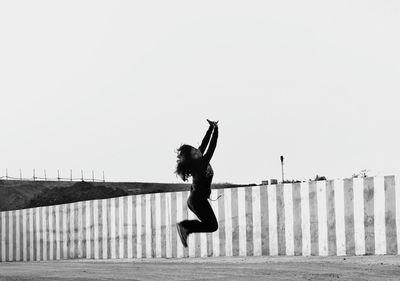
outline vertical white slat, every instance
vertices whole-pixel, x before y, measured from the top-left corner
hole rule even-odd
[[[307,183],[302,182],[300,186],[301,186],[300,190],[301,196],[301,217],[302,223],[301,221],[302,235],[302,255],[305,256],[310,256],[311,254],[311,243],[310,222],[310,215],[309,194],[309,184]]]
[[[94,259],[100,259],[100,255],[99,238],[99,212],[100,204],[98,203],[102,202],[98,200],[94,200],[93,203],[93,243]]]
[[[4,212],[0,212],[1,218],[1,253],[1,261],[6,261],[6,248],[5,250],[6,245],[5,241],[6,237],[5,231],[6,229],[5,216],[5,212],[3,211]]]
[[[8,220],[9,224],[8,235],[9,250],[7,260],[9,261],[13,261],[14,257],[14,253],[13,249],[14,243],[13,238],[14,230],[13,219],[14,211],[8,211]]]
[[[268,186],[268,203],[269,225],[269,243],[270,255],[273,256],[278,255],[278,243],[277,222],[277,212],[276,191],[276,185],[271,185],[273,186]]]
[[[130,196],[127,199],[127,215],[126,219],[127,223],[127,258],[132,258],[133,256],[133,227],[132,223],[133,217],[133,212],[132,203],[133,205],[132,198],[134,197]]]
[[[246,207],[245,188],[243,187],[239,187],[238,189],[237,187],[238,195],[238,213],[239,235],[239,255],[242,256],[246,256],[247,254],[247,238],[246,231],[247,227],[246,222],[246,212],[245,205]]]
[[[60,242],[61,244],[60,235],[60,205],[56,205],[55,208],[55,230],[56,248],[56,255],[55,259],[58,260],[60,260],[61,256],[60,249],[61,251]]]
[[[20,226],[20,216],[21,212],[20,210],[16,210],[15,213],[16,218],[15,237],[16,239],[15,244],[16,248],[15,259],[16,261],[20,261],[21,257],[20,256],[20,246],[21,248],[20,239],[21,235]]]
[[[212,242],[213,256],[215,257],[220,256],[220,241],[219,237],[220,233],[220,228],[218,228],[218,230],[212,233]],[[219,224],[219,201],[220,199],[215,201],[212,201],[211,203],[213,210]],[[217,198],[218,197],[218,193],[217,190],[213,189],[211,193],[211,197],[213,198]]]
[[[115,259],[116,257],[116,211],[116,206],[115,202],[116,198],[111,198],[110,201],[110,239],[111,245],[110,249],[111,253],[110,252],[111,259]]]
[[[152,221],[151,202],[151,194],[146,194],[145,199],[146,197],[146,206],[145,204],[146,210],[146,215],[145,213],[146,221],[145,235],[146,239],[146,258],[151,258],[152,256]]]
[[[107,199],[105,199],[101,201],[102,209],[101,215],[102,219],[102,257],[103,259],[107,259],[108,257],[108,243],[109,239],[108,232],[108,226],[107,219],[108,215],[107,208]]]
[[[256,187],[252,187],[252,202],[253,224],[252,226],[253,230],[253,252],[254,256],[261,256],[262,254],[262,248],[261,227],[261,200],[260,202],[261,194],[261,187],[259,186],[254,186]]]
[[[355,246],[355,255],[365,255],[365,237],[364,214],[364,192],[363,179],[359,178],[353,178],[354,206],[354,224]]]
[[[286,251],[286,255],[289,256],[293,256],[294,254],[294,233],[293,226],[294,228],[293,219],[293,191],[292,193],[293,184],[284,184],[283,187],[284,206],[285,220],[285,231]]]
[[[57,246],[59,242],[59,241],[57,238],[58,229],[57,220],[57,215],[58,217],[57,210],[57,205],[55,205],[51,207],[49,226],[51,229],[51,237],[52,241],[50,245],[50,252],[53,260],[57,260]]]
[[[68,235],[67,230],[68,232],[67,223],[67,214],[69,206],[69,204],[63,204],[62,207],[63,222],[62,229],[63,243],[62,247],[63,255],[63,259],[67,259],[68,255],[68,246],[67,242],[68,238]]]
[[[23,261],[27,261],[27,242],[28,238],[27,223],[27,209],[23,209],[22,212],[22,236],[23,234],[22,241],[23,241],[22,248],[22,255],[23,253],[22,259]]]
[[[75,247],[77,235],[76,236],[75,228],[77,227],[75,224],[75,206],[77,206],[73,203],[71,203],[70,205],[69,203],[70,211],[70,249],[70,253],[71,253],[73,258],[77,257],[76,256]]]
[[[232,224],[232,196],[231,189],[227,188],[229,189],[224,189],[224,201],[225,221],[225,238],[226,238],[225,242],[225,246],[226,256],[233,256],[233,244],[232,233],[233,229]]]
[[[77,220],[76,233],[75,233],[77,248],[78,252],[76,254],[78,258],[82,258],[83,254],[82,250],[83,230],[83,216],[82,212],[83,206],[82,202],[77,202],[79,203],[75,203],[75,205],[77,208]]]
[[[183,193],[181,192],[177,192],[176,194],[177,198],[176,202],[177,206],[177,222],[178,224],[181,220],[182,222],[183,214]],[[177,256],[178,258],[182,258],[183,256],[183,246],[178,236],[177,241]]]
[[[78,224],[76,228],[77,230],[76,234],[77,240],[77,248],[78,252],[77,254],[78,258],[82,258],[83,256],[83,248],[82,246],[84,237],[83,230],[83,202],[81,201],[82,202],[75,203],[77,207],[77,224]]]
[[[137,258],[142,258],[142,201],[143,195],[137,195],[136,198],[136,212],[137,232],[137,236],[136,234],[137,240]]]
[[[85,228],[84,226],[85,232],[86,258],[87,259],[91,259],[92,255],[91,236],[91,209],[90,205],[91,201],[86,201],[85,204]]]
[[[166,257],[171,259],[172,255],[172,227],[171,216],[172,218],[171,211],[171,206],[172,194],[169,192],[165,194],[166,205],[165,203],[166,210],[165,208],[165,214],[166,234],[166,242],[165,240],[166,246]]]
[[[119,202],[119,225],[119,257],[120,259],[124,258],[124,243],[125,239],[124,222],[124,197],[120,197],[118,198]]]
[[[61,260],[61,258],[66,259],[66,233],[65,235],[66,229],[66,205],[60,205],[59,208],[60,226],[58,233],[58,234],[60,238],[60,242],[59,247],[60,247],[59,256]]]
[[[345,226],[344,203],[344,184],[343,180],[335,180],[334,183],[335,208],[336,238],[337,255],[342,256],[346,255],[346,249],[345,230]]]
[[[34,210],[36,209],[29,209],[29,230],[30,228],[29,235],[30,233],[29,238],[29,254],[30,252],[29,260],[32,261],[34,260],[34,223],[33,224]]]
[[[1,212],[1,261],[6,261],[6,212]]]
[[[48,259],[50,260],[54,260],[54,237],[53,218],[53,214],[54,206],[49,206],[48,209],[48,224],[49,242],[48,240],[49,248],[49,254]]]
[[[42,248],[43,254],[42,256],[44,261],[48,260],[47,259],[47,235],[48,233],[46,223],[47,225],[47,219],[46,215],[48,207],[43,207],[41,208],[41,212],[40,214],[42,218]]]
[[[397,252],[399,256],[400,254],[400,174],[396,174],[395,177],[395,206],[396,212],[396,225],[397,243]]]
[[[156,247],[155,251],[155,255],[157,258],[161,258],[162,254],[161,242],[161,195],[160,193],[156,193],[155,196],[155,245]]]
[[[386,254],[386,233],[385,210],[385,194],[384,177],[379,176],[374,178],[374,215],[375,249],[375,255],[382,255]]]
[[[36,252],[36,260],[39,261],[41,257],[40,258],[41,248],[40,242],[42,238],[41,237],[41,232],[40,219],[40,215],[42,207],[38,207],[40,208],[35,208],[36,224],[36,246],[35,244]]]
[[[317,192],[317,199],[318,221],[318,240],[319,252],[319,256],[327,256],[328,254],[328,240],[327,217],[327,213],[326,190],[326,181],[317,181],[317,186],[316,184]]]
[[[201,257],[207,257],[207,234],[205,233],[200,233],[200,251]]]

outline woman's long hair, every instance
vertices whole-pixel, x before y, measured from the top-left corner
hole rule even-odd
[[[182,160],[178,162],[175,173],[181,177],[183,181],[187,181],[188,179],[191,175],[195,160],[192,159],[191,152],[193,148],[192,146],[185,144],[183,145],[182,145],[177,149],[177,153],[181,155],[183,159]]]

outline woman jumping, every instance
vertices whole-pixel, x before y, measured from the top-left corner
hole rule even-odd
[[[218,228],[218,223],[208,199],[211,193],[211,184],[213,176],[213,170],[209,163],[212,157],[216,147],[218,135],[218,121],[211,121],[207,119],[210,125],[198,149],[189,145],[185,144],[178,149],[176,174],[180,176],[186,182],[191,175],[193,181],[187,203],[190,210],[197,216],[199,220],[185,220],[177,223],[177,231],[184,247],[187,247],[187,239],[190,233],[207,232],[215,232]],[[206,153],[205,150],[209,142],[209,146]]]

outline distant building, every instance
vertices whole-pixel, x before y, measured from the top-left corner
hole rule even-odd
[[[271,185],[278,184],[278,180],[276,179],[270,179],[270,183]]]
[[[270,179],[269,181],[267,180],[263,180],[261,184],[263,185],[267,185],[271,184],[269,185],[274,185],[278,184],[278,180],[276,179]]]

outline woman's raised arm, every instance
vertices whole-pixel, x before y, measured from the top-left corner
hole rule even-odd
[[[200,147],[199,145],[199,150],[200,150],[203,155],[204,153],[204,152],[210,140],[211,134],[212,134],[213,126],[212,122],[207,119],[210,125],[202,141]]]
[[[203,157],[207,163],[210,161],[214,153],[216,147],[218,136],[218,127],[215,123],[213,133],[207,152],[206,152]]]

